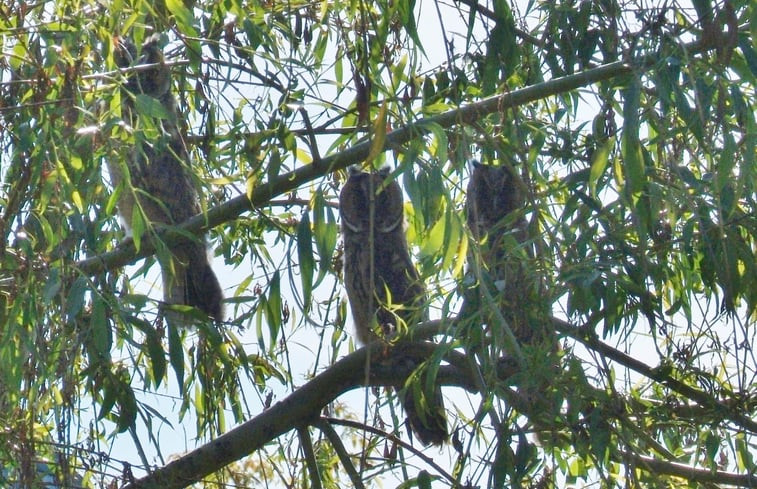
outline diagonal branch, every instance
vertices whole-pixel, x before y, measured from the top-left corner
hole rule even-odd
[[[456,125],[472,123],[488,115],[599,82],[632,73],[637,70],[649,69],[657,60],[649,57],[634,65],[623,61],[614,62],[576,74],[554,79],[546,82],[493,96],[477,102],[411,123],[388,133],[382,149],[400,146],[412,140],[430,133],[434,127],[449,128]],[[234,219],[256,207],[263,206],[273,198],[294,190],[305,184],[328,174],[364,160],[369,154],[372,141],[366,140],[347,149],[276,177],[255,187],[250,196],[241,195],[210,209],[206,213],[195,216],[173,229],[164,229],[157,236],[169,245],[188,233],[199,234],[208,229]],[[77,266],[84,275],[94,275],[107,270],[124,266],[155,252],[154,238],[143,240],[141,249],[137,252],[132,241],[128,239],[111,251],[77,262]]]
[[[359,489],[365,489],[363,482],[352,461],[339,435],[333,427],[330,420],[322,417],[316,423],[316,427],[323,433],[324,433],[333,447],[343,466],[354,488]]]
[[[705,407],[713,409],[724,418],[753,433],[757,433],[757,423],[739,409],[715,398],[711,395],[687,384],[658,369],[652,367],[600,341],[594,333],[583,328],[578,328],[557,318],[553,318],[553,323],[556,330],[582,343],[587,347],[616,362],[646,377],[667,387],[673,391]]]
[[[385,355],[373,355],[368,378],[364,375],[367,358],[367,348],[363,348],[345,357],[274,405],[251,420],[144,477],[127,485],[122,489],[179,489],[196,482],[229,464],[263,447],[278,436],[308,424],[317,424],[321,409],[345,392],[361,386],[396,385],[403,382],[419,364],[408,360],[430,355],[436,345],[429,343],[413,343],[400,344]],[[460,386],[470,389],[472,384],[469,374],[451,366],[445,366],[439,369],[438,379],[439,384]]]

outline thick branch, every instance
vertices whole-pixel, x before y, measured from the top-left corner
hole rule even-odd
[[[623,456],[626,457],[639,467],[653,473],[669,475],[680,477],[688,481],[702,483],[725,484],[742,487],[757,487],[757,476],[750,474],[742,474],[699,468],[679,463],[661,460],[646,456],[630,453],[624,453]]]
[[[311,424],[317,424],[321,409],[348,390],[367,385],[400,386],[423,359],[427,358],[436,345],[429,343],[405,343],[397,346],[384,356],[372,351],[369,379],[364,377],[367,349],[363,348],[343,358],[284,399],[251,420],[239,426],[209,443],[172,462],[141,479],[127,485],[124,489],[168,489],[185,487],[261,448],[284,433]],[[445,366],[440,369],[437,380],[440,384],[461,386],[470,389],[472,382],[469,375],[454,367]],[[414,359],[418,362],[407,362]]]
[[[284,399],[254,418],[207,444],[157,470],[151,474],[128,485],[123,489],[164,489],[183,488],[258,450],[284,433],[312,424],[317,425],[324,423],[319,417],[321,409],[345,392],[357,387],[382,385],[395,386],[401,385],[423,359],[428,358],[437,344],[412,342],[401,344],[384,355],[372,355],[376,360],[371,363],[369,378],[364,377],[364,365],[367,359],[367,350],[363,348],[343,358]],[[636,454],[626,454],[636,465],[652,472],[682,477],[692,481],[705,482],[724,482],[745,487],[755,487],[757,478],[748,474],[738,474],[704,469]],[[472,374],[453,366],[443,366],[439,372],[438,381],[439,385],[455,385],[474,391]]]

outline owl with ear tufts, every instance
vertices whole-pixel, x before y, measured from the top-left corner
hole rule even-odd
[[[197,185],[192,175],[190,157],[180,130],[181,119],[176,100],[171,92],[171,72],[164,59],[159,35],[155,34],[147,38],[139,50],[129,40],[116,38],[117,46],[114,53],[117,64],[124,68],[135,68],[129,74],[121,95],[122,116],[127,127],[135,134],[133,147],[122,161],[109,161],[108,165],[113,185],[121,190],[117,208],[125,224],[130,227],[135,212],[139,212],[153,224],[176,225],[201,212]],[[171,245],[169,259],[161,261],[165,303],[195,306],[217,322],[223,319],[223,293],[217,278],[210,265],[204,237],[186,237]],[[170,313],[168,318],[177,320],[177,325],[182,325],[188,319],[182,315]],[[149,114],[139,113],[152,104],[154,108]]]
[[[529,235],[528,224],[523,214],[525,203],[525,184],[510,166],[504,165],[499,166],[487,165],[472,161],[472,170],[467,189],[467,221],[473,238],[477,241],[481,267],[485,272],[479,280],[492,285],[497,302],[516,338],[523,343],[545,339],[549,334],[544,329],[545,317],[540,306],[545,301],[539,292],[539,279],[533,268],[535,255]]]
[[[364,172],[353,166],[340,194],[339,207],[344,245],[344,280],[359,342],[363,344],[378,342],[395,335],[401,328],[411,327],[426,318],[425,303],[427,294],[410,256],[404,230],[403,196],[400,186],[389,178],[389,167],[373,173]],[[415,396],[407,389],[402,401],[411,428],[423,444],[442,444],[447,438],[447,425],[441,390],[437,387],[422,404],[426,406],[423,412],[419,412]]]

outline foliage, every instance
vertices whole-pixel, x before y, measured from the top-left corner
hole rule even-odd
[[[164,454],[202,447],[194,456],[210,468],[161,487],[187,484],[292,487],[395,484],[401,487],[460,487],[582,485],[666,487],[685,483],[755,485],[757,365],[753,351],[757,302],[757,251],[755,81],[757,75],[756,6],[747,0],[674,0],[656,8],[635,0],[401,2],[123,1],[60,0],[0,5],[0,178],[0,458],[3,478],[33,488],[38,460],[59,467],[59,479],[86,472],[85,484],[117,486],[166,465]],[[403,377],[374,358],[367,378],[354,356],[341,279],[336,197],[348,164],[389,165],[406,192],[407,233],[431,297],[432,322],[417,330],[439,344],[428,352],[419,346],[407,389],[423,393],[423,378],[444,383],[453,438],[439,456],[409,443],[396,400],[384,386]],[[154,124],[132,132],[122,124],[119,87],[126,75],[115,66],[114,47],[122,36],[139,42],[153,31],[162,32],[186,129],[206,212],[177,230],[132,223],[134,238],[126,240],[115,209],[119,191],[110,185],[104,161],[121,159],[138,138],[151,138]],[[531,345],[513,345],[501,328],[485,328],[473,317],[456,318],[478,254],[464,218],[466,161],[472,158],[516,168],[528,196],[525,210],[536,258],[520,255],[546,292],[523,310],[551,308],[563,344],[556,372],[551,354]],[[227,296],[228,319],[218,326],[198,317],[196,328],[176,330],[163,323],[155,289],[156,258],[167,252],[172,236],[207,230]],[[206,444],[267,413],[280,414],[281,434],[261,428],[259,439],[238,438],[237,445]],[[149,97],[136,104],[145,121],[161,115]],[[321,396],[285,402],[309,386]],[[514,370],[501,359],[514,350],[521,352]],[[540,390],[538,403],[519,394]]]

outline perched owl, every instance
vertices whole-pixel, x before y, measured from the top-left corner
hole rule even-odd
[[[144,69],[138,69],[130,74],[121,95],[123,120],[134,130],[136,145],[122,161],[110,161],[108,166],[115,187],[124,183],[118,203],[118,209],[127,226],[131,224],[135,206],[141,208],[145,216],[154,224],[176,225],[201,212],[196,184],[192,177],[189,155],[180,131],[180,115],[176,101],[171,91],[171,75],[160,48],[158,35],[153,35],[144,42],[139,53],[133,44],[124,40],[115,52],[117,62],[122,67],[152,65]],[[181,304],[195,306],[217,321],[222,320],[222,289],[210,265],[204,238],[187,238],[171,246],[172,258],[169,263],[161,263],[165,302],[169,304]],[[139,113],[137,107],[143,107],[155,102],[159,103],[160,110],[150,110],[151,116]],[[141,132],[142,127],[153,129]]]
[[[509,166],[492,166],[474,162],[467,190],[467,221],[472,234],[479,244],[480,257],[490,283],[494,285],[494,294],[517,339],[522,342],[529,342],[536,336],[543,337],[542,325],[545,321],[536,305],[543,302],[538,291],[538,278],[532,268],[534,255],[529,237],[527,222],[522,213],[525,202],[522,182]]]
[[[368,344],[394,334],[402,327],[411,327],[426,317],[424,304],[426,300],[425,289],[411,260],[403,226],[404,220],[402,191],[396,182],[388,180],[389,169],[385,168],[376,173],[367,173],[353,167],[340,195],[339,205],[344,245],[344,278],[359,343]],[[408,392],[402,400],[411,427],[423,444],[441,444],[448,438],[441,390],[437,389],[433,394],[433,399],[427,400],[428,411],[422,415],[416,410],[415,398]]]
[[[551,324],[550,306],[541,286],[527,223],[521,212],[525,203],[523,183],[510,167],[493,166],[474,163],[467,191],[467,218],[471,233],[479,244],[480,274],[476,279],[476,286],[466,291],[461,317],[468,317],[476,308],[477,318],[486,325],[492,318],[488,307],[483,307],[479,288],[489,286],[489,291],[520,347],[524,362],[518,380],[518,391],[507,400],[533,422],[537,438],[542,442],[547,439],[544,434],[551,431],[550,420],[554,420],[559,410],[559,403],[553,403],[550,395],[555,379],[559,374],[558,340]],[[504,355],[498,358],[499,365],[508,365],[512,358],[504,347]]]

